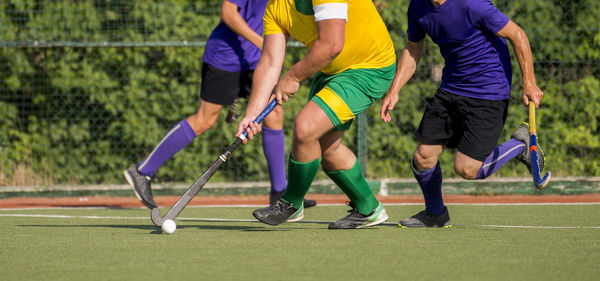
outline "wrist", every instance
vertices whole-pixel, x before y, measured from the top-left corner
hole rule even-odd
[[[530,78],[526,79],[523,79],[523,86],[524,88],[535,87],[536,85],[536,83],[535,78]]]
[[[296,74],[296,71],[294,65],[287,73],[288,76],[298,83],[305,79],[301,79],[299,75]]]

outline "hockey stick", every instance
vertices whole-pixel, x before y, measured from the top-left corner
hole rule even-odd
[[[539,163],[539,155],[538,153],[536,128],[535,119],[535,105],[532,100],[529,103],[529,124],[530,146],[530,155],[531,169],[531,173],[533,177],[533,182],[537,190],[542,190],[549,182],[551,176],[551,172],[547,172],[542,178]]]
[[[164,216],[161,216],[160,211],[158,207],[153,208],[150,215],[152,222],[157,226],[161,226],[165,220],[172,220],[176,218],[188,204],[192,199],[204,186],[215,173],[218,169],[220,165],[227,161],[230,156],[240,145],[247,136],[247,132],[244,131],[204,172],[201,176],[197,178],[193,184],[188,189],[172,207],[167,212]],[[277,106],[277,102],[274,98],[253,122],[261,123],[266,116]]]

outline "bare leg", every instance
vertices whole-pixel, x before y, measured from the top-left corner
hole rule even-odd
[[[462,177],[466,179],[476,179],[477,174],[481,167],[483,162],[472,158],[464,154],[459,151],[458,150],[455,156],[454,167],[455,171]]]
[[[220,110],[222,109],[222,105],[212,103],[207,101],[201,100],[199,107],[196,113],[188,117],[187,120],[190,125],[198,137],[200,135],[214,126],[218,118]]]

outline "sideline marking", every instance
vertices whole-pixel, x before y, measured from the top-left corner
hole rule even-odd
[[[600,205],[600,202],[561,202],[519,203],[493,203],[446,203],[446,205],[469,206],[512,206],[510,205],[519,206],[543,206],[545,205],[550,206],[573,205]],[[33,207],[11,208],[0,208],[0,211],[31,210],[52,210],[75,209],[95,209],[100,210],[104,209],[108,210],[113,209],[147,209],[143,206],[137,207],[109,207],[111,206],[99,207],[76,206],[74,207]],[[212,205],[189,205],[185,208],[206,208],[225,207],[229,208],[246,207],[265,207],[265,204],[242,204],[244,205],[236,204],[232,205],[222,204],[216,204]],[[424,203],[384,203],[385,206],[407,206],[424,205]],[[348,206],[344,203],[329,203],[325,204],[318,204],[317,207],[322,206]],[[159,208],[168,208],[172,206],[162,206]]]
[[[19,217],[42,218],[76,219],[108,219],[139,220],[149,220],[149,217],[134,217],[112,216],[82,216],[60,215],[25,214],[0,214],[0,217]],[[461,227],[472,227],[495,228],[511,228],[534,229],[600,229],[600,226],[538,226],[516,225],[488,225],[466,224],[454,224],[454,226]],[[193,221],[216,222],[253,222],[258,223],[259,221],[255,219],[237,219],[215,218],[195,218],[184,217],[176,219],[180,221]],[[295,223],[310,223],[325,224],[333,221],[311,220],[304,220]],[[381,225],[395,226],[398,224],[388,222]]]

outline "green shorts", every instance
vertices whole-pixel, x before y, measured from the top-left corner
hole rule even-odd
[[[373,69],[351,69],[332,75],[328,75],[321,72],[316,73],[313,78],[309,95],[309,99],[315,102],[327,115],[337,130],[345,130],[349,129],[353,119],[361,112],[366,109],[374,102],[385,94],[391,85],[395,74],[396,66],[396,62],[388,67]]]

